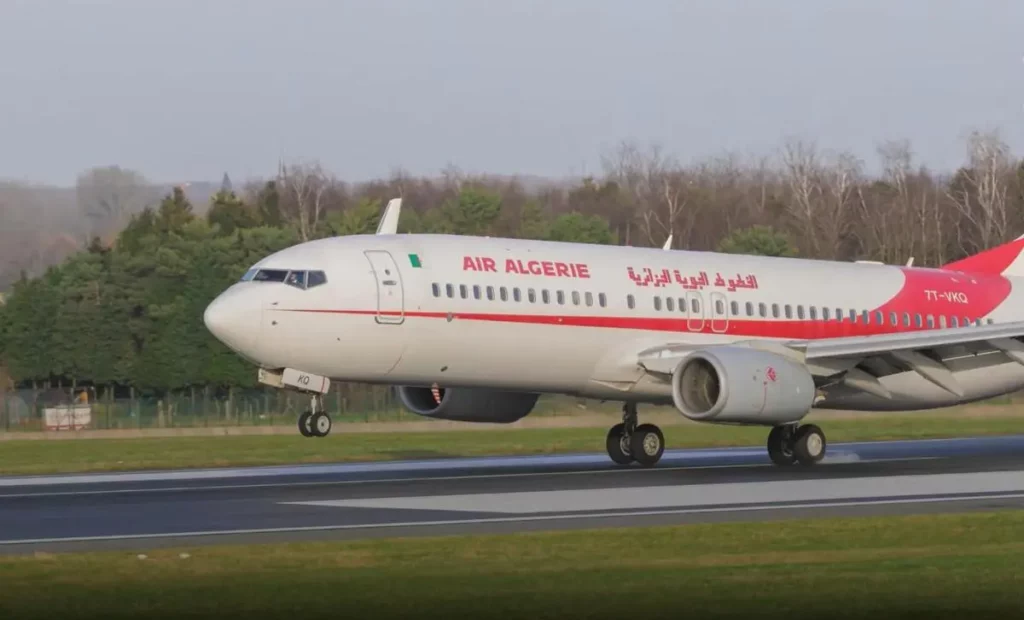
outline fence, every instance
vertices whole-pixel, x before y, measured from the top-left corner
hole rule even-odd
[[[100,396],[97,400],[89,390],[86,408],[67,390],[17,390],[0,394],[0,429],[7,431],[63,430],[74,427],[94,429],[183,428],[205,427],[294,425],[299,414],[309,407],[309,397],[294,392],[272,389],[235,391],[229,398],[208,398],[200,391],[169,395],[110,399]],[[393,389],[374,385],[355,390],[335,391],[325,396],[324,406],[336,424],[353,423],[411,421],[424,419],[402,407]],[[551,416],[587,412],[613,413],[619,410],[619,405],[558,396],[543,396],[530,416]]]

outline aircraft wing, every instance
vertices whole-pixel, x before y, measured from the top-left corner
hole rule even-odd
[[[862,336],[768,343],[753,341],[736,342],[728,346],[743,346],[776,352],[803,363],[814,377],[841,379],[848,386],[886,398],[891,395],[879,381],[880,377],[901,372],[912,371],[959,397],[964,393],[946,363],[950,359],[994,354],[993,362],[1004,363],[1011,360],[1024,365],[1024,322],[1013,322]],[[638,363],[648,373],[666,380],[683,357],[700,346],[677,346],[653,347],[640,353]]]

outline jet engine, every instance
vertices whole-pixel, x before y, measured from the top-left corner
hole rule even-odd
[[[470,388],[438,388],[402,386],[396,389],[403,405],[412,412],[422,416],[445,420],[486,423],[512,423],[528,415],[536,405],[539,395],[534,393],[512,392]]]
[[[810,411],[815,395],[814,379],[805,367],[781,355],[760,350],[733,346],[719,346],[693,352],[681,361],[674,371],[672,378],[672,396],[675,407],[687,418],[697,421],[719,423],[775,425],[799,421]]]

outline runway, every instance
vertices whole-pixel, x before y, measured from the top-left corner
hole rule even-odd
[[[616,467],[602,454],[462,459],[53,476],[0,477],[0,554],[93,549],[142,549],[162,546],[519,531],[592,527],[618,527],[711,521],[1024,508],[1024,435],[986,438],[834,444],[823,462],[812,468],[771,466],[761,447],[667,451],[657,468]]]

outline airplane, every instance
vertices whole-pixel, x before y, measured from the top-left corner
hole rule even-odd
[[[769,459],[778,466],[813,465],[823,460],[828,445],[822,428],[801,422],[814,409],[879,411],[935,409],[989,398],[1024,389],[1024,237],[937,268],[862,261],[846,262],[673,250],[670,238],[661,249],[438,234],[397,234],[400,198],[389,203],[375,234],[326,238],[298,244],[263,258],[205,308],[204,325],[220,341],[256,366],[260,383],[309,394],[311,406],[298,417],[299,432],[306,437],[326,437],[332,426],[322,401],[333,380],[392,385],[404,407],[425,418],[483,423],[513,423],[532,412],[541,394],[561,394],[622,403],[623,419],[606,433],[606,450],[614,464],[654,466],[664,453],[664,435],[656,425],[639,422],[638,405],[670,405],[688,420],[712,424],[765,426]]]

